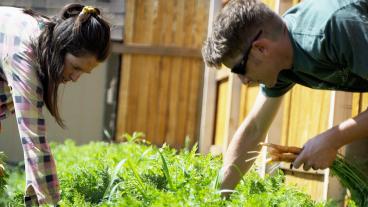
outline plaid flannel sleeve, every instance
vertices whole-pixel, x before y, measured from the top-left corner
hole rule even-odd
[[[20,136],[24,154],[26,177],[26,193],[24,201],[26,206],[32,206],[44,204],[57,204],[60,199],[59,184],[56,172],[55,162],[46,139],[45,120],[42,113],[43,101],[43,92],[38,79],[37,73],[32,66],[30,58],[25,52],[18,52],[9,56],[3,68],[11,91]]]

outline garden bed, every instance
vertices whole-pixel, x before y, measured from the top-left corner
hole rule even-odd
[[[196,152],[198,148],[186,149],[178,151],[165,145],[160,149],[144,142],[137,143],[136,137],[128,137],[128,142],[117,144],[112,144],[101,142],[93,142],[87,145],[77,146],[70,139],[63,144],[52,144],[52,148],[56,161],[62,194],[61,206],[190,206],[247,206],[252,207],[265,206],[299,206],[303,207],[332,206],[334,204],[318,203],[310,199],[310,196],[294,186],[284,185],[284,175],[279,171],[272,176],[268,175],[263,179],[253,170],[247,174],[238,186],[229,200],[222,199],[218,188],[217,175],[222,163],[221,157],[214,157],[210,155],[201,155]],[[5,191],[0,199],[0,205],[18,206],[22,204],[24,185],[24,175],[22,171],[14,169],[9,174]]]

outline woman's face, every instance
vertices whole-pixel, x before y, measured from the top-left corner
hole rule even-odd
[[[86,73],[90,74],[91,72],[99,63],[93,55],[89,55],[78,57],[75,56],[69,53],[67,53],[65,57],[64,62],[63,76],[61,82],[65,84],[66,83],[70,81],[76,82],[82,74]]]

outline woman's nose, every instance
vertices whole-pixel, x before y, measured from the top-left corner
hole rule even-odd
[[[72,73],[70,79],[74,82],[76,82],[80,77],[82,73],[83,72],[77,71],[76,71]]]

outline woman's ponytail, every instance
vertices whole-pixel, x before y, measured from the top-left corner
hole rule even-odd
[[[59,16],[62,20],[68,19],[68,18],[77,16],[78,15],[79,15],[82,10],[84,6],[84,5],[73,3],[74,4],[69,4],[63,7],[64,8],[60,11]]]

